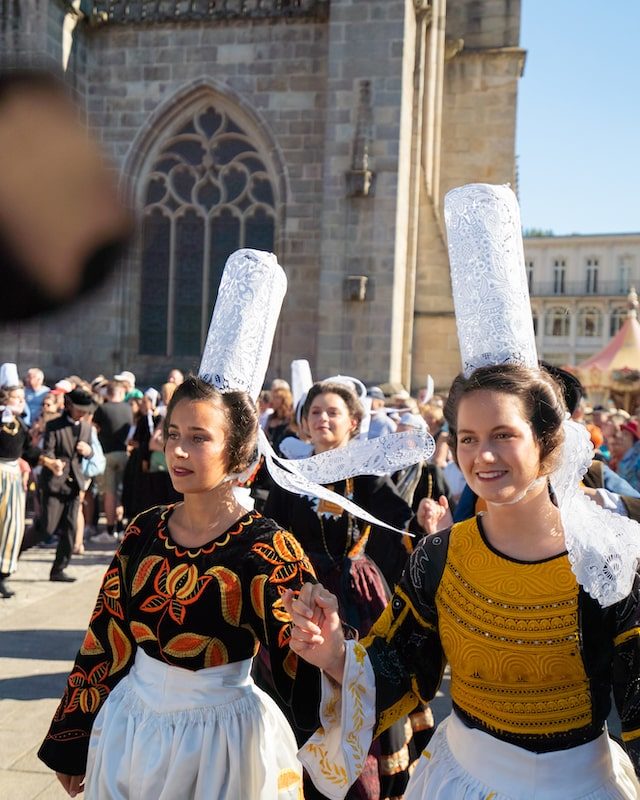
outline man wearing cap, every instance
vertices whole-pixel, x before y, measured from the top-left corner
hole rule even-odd
[[[367,389],[367,395],[371,400],[371,418],[369,426],[368,438],[373,439],[396,431],[396,426],[385,411],[385,395],[380,387],[374,386]]]
[[[78,521],[80,489],[84,484],[84,476],[82,472],[82,458],[90,458],[93,453],[91,445],[91,423],[83,417],[95,409],[91,395],[80,389],[73,389],[65,394],[65,412],[62,416],[47,423],[45,430],[43,452],[46,457],[58,459],[64,464],[61,474],[57,474],[45,466],[42,471],[41,480],[43,495],[43,509],[42,526],[48,537],[60,530],[60,537],[49,579],[59,582],[71,582],[76,579],[64,572],[71,558]]]

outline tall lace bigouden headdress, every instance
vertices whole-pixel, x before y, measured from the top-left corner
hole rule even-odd
[[[537,367],[538,363],[524,260],[519,209],[515,195],[509,187],[484,184],[471,184],[450,191],[445,198],[444,212],[447,233],[455,314],[464,374],[468,377],[477,367],[506,363]],[[570,564],[578,581],[602,606],[609,606],[627,596],[631,589],[640,556],[640,526],[630,519],[602,508],[588,498],[580,488],[581,479],[591,462],[593,450],[587,431],[583,426],[567,419],[564,424],[565,438],[560,466],[549,478],[558,502]]]
[[[273,254],[251,249],[241,249],[232,254],[225,265],[199,370],[199,376],[222,392],[239,390],[247,392],[255,402],[262,387],[269,361],[276,327],[287,285],[285,273]],[[264,433],[261,429],[258,435],[258,448],[273,479],[286,490],[303,495],[313,495],[339,505],[352,514],[375,525],[390,527],[347,499],[319,484],[332,483],[360,474],[384,475],[430,457],[435,449],[430,436],[414,432],[395,434],[368,443],[359,441],[348,447],[297,460],[283,459],[275,454]]]

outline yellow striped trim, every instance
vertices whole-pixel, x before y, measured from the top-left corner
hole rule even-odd
[[[614,638],[614,646],[617,646],[632,638],[640,636],[640,627],[635,627],[621,634]]]
[[[492,799],[496,797],[496,792],[492,791],[490,794],[489,793],[485,799],[486,800],[494,800]]]
[[[432,755],[431,755],[430,751],[429,751],[425,749],[421,755],[428,759],[431,759]]]
[[[627,742],[628,741],[632,741],[636,739],[640,738],[640,729],[636,729],[632,731],[623,731],[621,735],[623,741]]]

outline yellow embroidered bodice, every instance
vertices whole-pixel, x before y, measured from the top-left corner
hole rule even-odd
[[[446,565],[436,595],[440,638],[451,669],[451,696],[458,707],[490,729],[525,735],[544,735],[578,728],[591,724],[592,712],[589,685],[579,647],[578,616],[578,585],[566,555],[535,563],[516,562],[496,553],[485,543],[475,519],[470,519],[452,528]]]

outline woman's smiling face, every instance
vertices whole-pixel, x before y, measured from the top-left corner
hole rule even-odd
[[[328,392],[316,395],[310,406],[307,417],[307,423],[311,440],[316,453],[322,452],[344,446],[348,443],[354,431],[357,427],[358,421],[352,417],[344,400],[337,394]]]
[[[459,402],[457,420],[457,459],[466,481],[473,491],[488,502],[503,503],[514,502],[523,495],[540,474],[540,448],[524,410],[521,400],[514,395],[482,389],[465,395]]]

